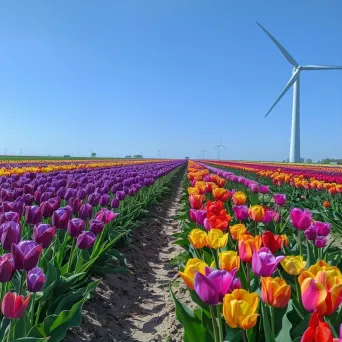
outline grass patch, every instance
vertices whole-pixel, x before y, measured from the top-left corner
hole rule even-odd
[[[178,267],[183,265],[186,264],[187,258],[187,254],[186,252],[182,252],[182,253],[173,258],[169,261],[169,265],[173,267]]]

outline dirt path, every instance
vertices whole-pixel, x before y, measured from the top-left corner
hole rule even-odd
[[[129,246],[120,250],[127,258],[132,273],[127,275],[112,274],[104,278],[89,302],[84,307],[83,319],[81,326],[72,330],[64,340],[76,342],[83,341],[142,342],[159,341],[175,342],[182,341],[182,327],[176,320],[173,302],[170,296],[168,288],[177,275],[177,269],[170,265],[170,261],[182,251],[181,247],[173,245],[174,239],[172,235],[180,229],[179,222],[174,218],[177,214],[181,196],[183,173],[174,182],[174,186],[170,194],[155,206],[134,233],[133,240]],[[176,292],[181,298],[182,287],[177,280]]]

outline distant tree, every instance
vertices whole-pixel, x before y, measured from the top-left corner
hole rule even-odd
[[[91,153],[91,158],[95,158],[97,154],[94,152]]]
[[[306,163],[310,163],[310,164],[314,162],[311,160],[313,159],[310,158],[306,159]]]
[[[133,158],[136,159],[143,159],[143,156],[139,154],[138,155],[134,155]]]

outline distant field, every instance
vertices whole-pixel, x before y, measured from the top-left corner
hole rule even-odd
[[[110,159],[108,160],[126,159],[124,158],[118,158],[98,157],[94,158],[88,157],[73,157],[53,156],[18,156],[0,155],[0,160],[103,160]]]

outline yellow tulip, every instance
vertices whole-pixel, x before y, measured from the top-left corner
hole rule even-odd
[[[305,269],[306,261],[304,261],[302,255],[297,255],[299,256],[286,256],[281,262],[281,264],[284,269],[288,274],[296,276],[302,273]]]
[[[199,195],[199,189],[196,187],[188,187],[188,194],[191,195]]]
[[[221,229],[211,229],[208,234],[207,241],[207,245],[212,248],[214,249],[218,249],[223,247],[226,246],[226,245],[228,241],[228,233],[224,234]]]
[[[228,325],[232,328],[241,328],[245,330],[254,327],[257,321],[258,316],[257,312],[259,303],[259,298],[257,293],[250,293],[243,289],[236,289],[230,294],[225,294],[223,301],[223,314],[226,321]]]
[[[256,222],[260,222],[263,221],[265,215],[265,211],[263,207],[260,205],[254,205],[249,208],[249,215],[252,220]]]
[[[240,266],[240,258],[241,257],[237,256],[237,252],[233,251],[226,251],[219,253],[219,261],[220,269],[223,270],[230,272],[235,268],[238,270]]]
[[[207,233],[202,230],[198,228],[192,229],[188,236],[190,242],[194,248],[199,249],[205,247],[207,244]]]
[[[245,225],[243,224],[236,224],[234,225],[229,227],[229,230],[231,235],[234,240],[239,240],[241,235],[243,235],[247,230]]]
[[[183,272],[178,271],[178,273],[188,287],[193,290],[194,288],[194,278],[196,273],[199,272],[203,274],[205,274],[205,269],[208,265],[204,262],[201,260],[197,258],[192,258],[188,260],[188,261]]]
[[[247,198],[247,197],[244,192],[238,191],[237,192],[236,191],[232,197],[232,198],[234,205],[242,205],[246,204]]]

